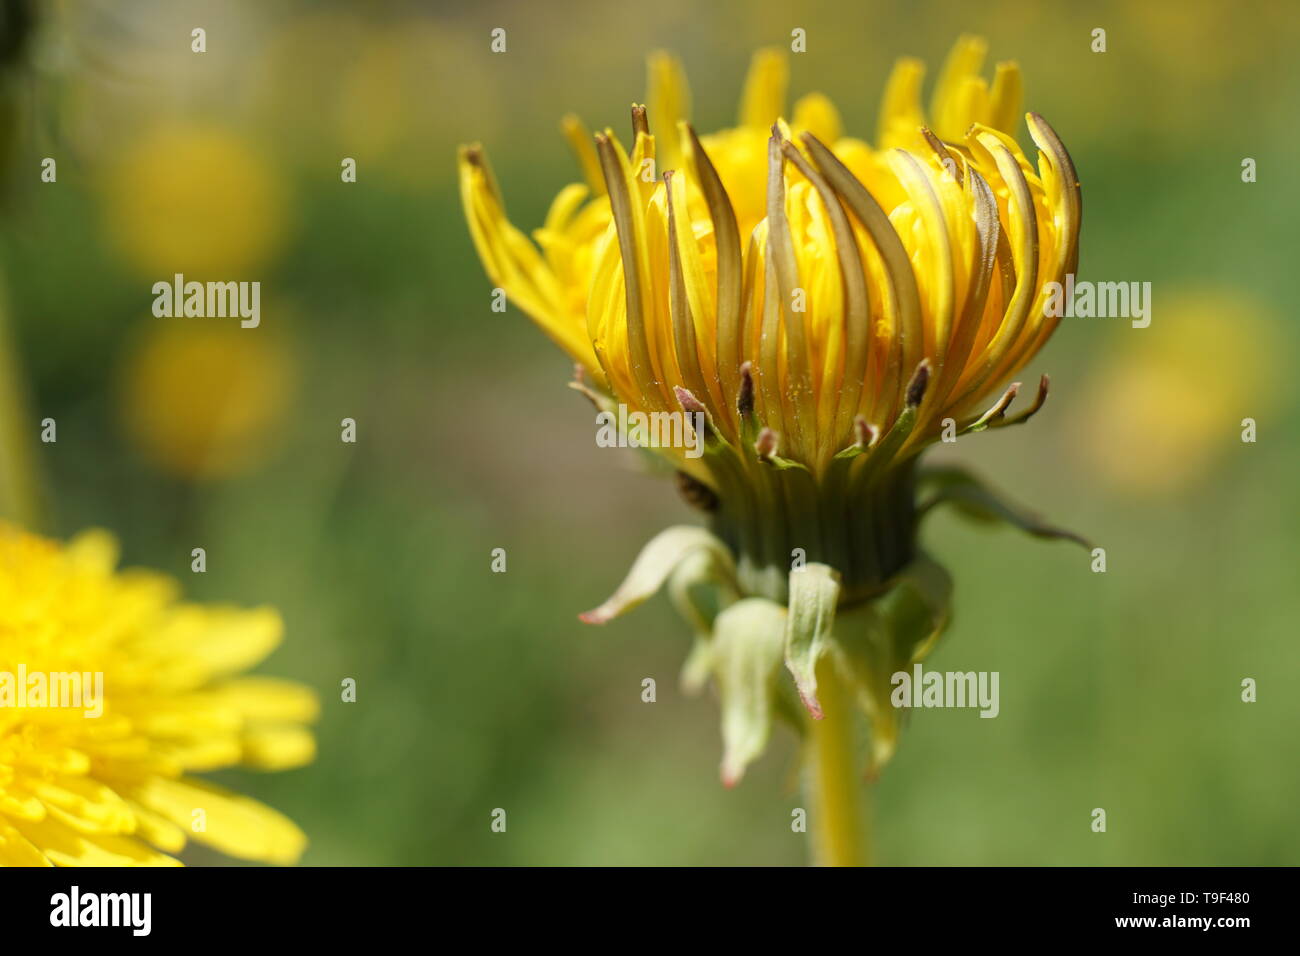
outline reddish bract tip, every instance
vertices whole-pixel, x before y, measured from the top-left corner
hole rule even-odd
[[[679,403],[684,410],[688,412],[705,412],[705,406],[696,398],[692,392],[687,389],[680,386],[674,386],[674,393]]]
[[[801,701],[813,719],[818,720],[822,720],[825,716],[815,695],[807,695],[800,691],[800,695]]]

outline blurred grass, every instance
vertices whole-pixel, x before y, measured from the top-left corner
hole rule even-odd
[[[1296,75],[1280,65],[1298,30],[1280,6],[1250,18],[1228,3],[1105,5],[1085,19],[1068,4],[810,4],[790,23],[785,5],[671,2],[644,8],[579,2],[560,27],[551,11],[515,3],[417,14],[381,3],[330,40],[345,52],[420,15],[429,86],[399,105],[347,60],[286,60],[282,32],[314,21],[313,4],[203,6],[211,42],[240,38],[209,61],[164,60],[165,96],[150,93],[148,69],[122,87],[89,69],[63,80],[90,100],[110,94],[133,130],[177,112],[228,124],[261,145],[290,183],[296,231],[286,250],[262,265],[264,324],[291,331],[301,369],[298,396],[260,469],[218,484],[159,474],[126,439],[112,384],[131,334],[149,326],[150,280],[131,272],[104,233],[99,166],[122,145],[69,124],[28,149],[61,157],[59,185],[21,185],[0,237],[0,261],[37,414],[59,420],[59,444],[41,448],[59,534],[101,524],[121,535],[127,561],[173,571],[196,598],[278,605],[289,636],[265,670],[310,682],[325,700],[318,761],[296,772],[228,779],[293,816],[313,839],[306,864],[802,863],[805,837],[791,833],[794,743],[785,732],[737,791],[721,788],[716,706],[675,689],[688,637],[662,599],[599,631],[575,619],[609,592],[642,542],[666,523],[692,519],[667,482],[637,472],[621,454],[594,448],[587,404],[566,388],[569,364],[515,309],[496,315],[465,230],[453,179],[455,144],[482,138],[492,155],[515,223],[532,229],[559,186],[578,177],[556,125],[567,110],[623,130],[627,103],[643,95],[643,54],[664,45],[684,58],[701,127],[728,124],[751,48],[808,29],[810,53],[794,59],[792,94],[819,88],[837,100],[849,128],[871,136],[880,85],[895,55],[924,55],[932,73],[957,32],[984,32],[994,58],[1019,58],[1027,73],[1027,105],[1047,115],[1068,142],[1084,183],[1083,277],[1154,282],[1154,324],[1179,321],[1160,304],[1191,281],[1244,290],[1269,306],[1287,357],[1295,355],[1291,236],[1300,187],[1283,166],[1296,149]],[[1113,352],[1140,346],[1143,333],[1118,320],[1069,320],[1032,368],[1053,373],[1053,396],[1034,424],[941,450],[977,467],[1002,488],[1108,548],[1108,574],[1092,575],[1083,552],[934,518],[925,545],[957,573],[957,621],[928,667],[1001,671],[1002,709],[996,721],[965,711],[920,711],[874,794],[879,861],[898,864],[1296,864],[1300,852],[1293,811],[1300,775],[1289,737],[1300,719],[1295,487],[1300,445],[1294,390],[1268,396],[1257,445],[1218,434],[1204,474],[1152,496],[1111,483],[1079,428],[1089,384]],[[309,98],[327,79],[349,89],[351,126],[334,115],[331,97]],[[387,149],[368,157],[365,116],[384,117]],[[510,54],[488,54],[487,31],[507,26]],[[359,183],[338,183],[338,160],[358,157]],[[1088,53],[1088,30],[1107,27],[1110,52]],[[190,547],[207,547],[208,574],[188,573]],[[1240,157],[1259,159],[1260,183],[1239,182]],[[338,442],[340,418],[358,420],[358,444]],[[1259,703],[1239,703],[1244,676],[1259,680]],[[489,573],[494,547],[508,549],[508,573]],[[342,678],[357,679],[357,703],[338,702]],[[1088,829],[1094,806],[1109,813],[1104,837]],[[657,679],[658,703],[640,702],[642,678]],[[489,832],[494,807],[509,813],[507,834]],[[1223,368],[1221,375],[1251,380],[1252,368]]]

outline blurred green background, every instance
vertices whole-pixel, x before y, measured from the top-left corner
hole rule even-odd
[[[889,864],[1294,864],[1300,861],[1298,579],[1300,427],[1293,377],[1296,178],[1297,14],[1293,5],[1208,2],[1079,5],[1071,3],[607,3],[159,3],[40,4],[41,30],[5,91],[19,112],[0,241],[5,307],[28,397],[50,534],[103,525],[121,537],[126,561],[172,571],[193,598],[279,606],[289,636],[263,670],[311,683],[324,699],[317,762],[297,772],[222,777],[292,816],[312,838],[304,864],[793,864],[805,861],[807,836],[791,833],[796,743],[785,730],[734,792],[720,786],[717,704],[675,689],[689,635],[662,599],[601,630],[576,621],[610,592],[643,542],[665,525],[693,519],[670,485],[624,453],[595,447],[589,405],[566,387],[570,364],[515,308],[497,315],[461,215],[453,162],[458,143],[483,141],[519,228],[539,227],[555,191],[580,177],[557,127],[564,112],[624,130],[628,104],[644,96],[644,54],[670,48],[688,67],[699,128],[730,125],[750,53],[806,29],[809,51],[792,57],[792,96],[820,89],[839,105],[850,134],[871,138],[882,82],[897,55],[925,58],[931,78],[959,33],[987,36],[991,59],[1018,59],[1026,74],[1026,102],[1060,131],[1081,174],[1085,202],[1080,278],[1153,282],[1153,324],[1140,331],[1117,319],[1068,319],[1025,375],[1052,374],[1052,398],[1030,427],[979,436],[936,454],[967,461],[1005,491],[1107,547],[1108,573],[1092,574],[1082,551],[935,518],[924,542],[957,577],[957,621],[927,667],[1001,671],[1001,716],[987,721],[968,710],[918,712],[873,795],[877,862]],[[151,284],[173,274],[262,281],[262,328],[150,316]],[[58,444],[36,445],[37,420],[57,419]],[[491,28],[508,29],[508,53],[489,52]],[[194,546],[208,549],[208,573],[189,573]],[[355,446],[338,441],[343,417],[359,423]],[[57,158],[57,184],[39,182],[44,156]],[[1258,443],[1239,441],[1242,418],[1258,420]],[[338,701],[342,678],[357,679],[357,703]],[[1242,678],[1258,680],[1258,703],[1240,702]],[[208,53],[190,53],[192,28],[206,28]],[[1090,832],[1092,808],[1107,809],[1108,833]],[[492,549],[507,549],[508,573],[490,573]],[[1258,183],[1241,182],[1242,158],[1258,160]],[[358,182],[339,182],[342,158],[356,159]],[[642,678],[658,680],[658,702],[641,703]],[[510,815],[507,834],[489,832],[495,807]],[[1107,53],[1090,52],[1093,28],[1107,29]]]

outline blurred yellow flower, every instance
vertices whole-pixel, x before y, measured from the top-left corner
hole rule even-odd
[[[170,123],[157,125],[124,150],[107,172],[102,187],[107,232],[121,253],[141,275],[160,280],[181,272],[194,279],[256,279],[248,271],[268,263],[280,249],[287,233],[285,186],[268,161],[251,142],[233,130],[216,124]]]
[[[458,80],[476,67],[474,40],[465,35],[465,28],[412,16],[369,31],[360,45],[356,61],[340,78],[341,90],[338,108],[339,139],[360,163],[375,163],[404,186],[413,188],[445,183],[446,166],[427,162],[427,154],[450,147],[446,118],[428,105],[428,89],[457,89],[458,105],[465,115],[473,115],[481,127],[498,125],[499,102],[482,83],[464,84]]]
[[[144,336],[130,349],[119,370],[120,411],[129,435],[150,461],[171,474],[190,479],[222,479],[247,471],[264,460],[296,389],[297,365],[287,344],[269,333],[213,324],[221,319],[146,319]]]
[[[1161,302],[1161,312],[1169,318],[1123,339],[1122,347],[1103,360],[1085,388],[1073,433],[1082,435],[1081,452],[1089,467],[1108,482],[1128,492],[1153,494],[1190,487],[1212,470],[1217,461],[1240,441],[1243,418],[1259,420],[1279,404],[1281,380],[1277,356],[1283,353],[1275,314],[1241,288],[1203,287],[1185,289]]]
[[[270,607],[251,610],[179,602],[175,582],[159,573],[140,570],[116,571],[117,545],[104,531],[86,532],[64,545],[0,524],[0,865],[172,865],[190,838],[237,858],[286,864],[295,862],[305,848],[306,837],[289,819],[261,804],[190,775],[238,765],[273,771],[303,765],[314,757],[314,738],[302,724],[314,720],[319,705],[308,687],[279,679],[240,675],[271,652],[282,637],[282,618]],[[78,699],[35,694],[40,682],[51,688],[68,675],[82,675]],[[91,707],[89,687],[103,690]]]
[[[345,79],[375,26],[356,11],[332,6],[307,9],[282,21],[268,36],[249,65],[251,106],[257,122],[269,135],[274,130],[277,146],[294,161],[319,167],[322,150],[344,150],[346,142],[339,134],[338,109],[333,107],[342,98]],[[326,167],[337,182],[338,160]],[[304,103],[313,103],[316,108],[302,109]]]
[[[492,71],[479,71],[478,28],[451,18],[418,13],[346,9],[337,6],[311,9],[284,19],[250,64],[253,115],[280,152],[299,166],[302,176],[339,181],[341,159],[354,158],[361,182],[374,182],[376,174],[405,190],[422,190],[446,184],[447,166],[426,161],[430,152],[441,152],[454,143],[449,113],[430,107],[430,90],[457,90],[457,114],[474,117],[477,130],[500,127],[502,114]],[[465,84],[462,78],[476,73],[475,83]],[[314,103],[314,109],[299,109],[301,103]]]

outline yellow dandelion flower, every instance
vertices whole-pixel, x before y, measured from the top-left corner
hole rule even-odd
[[[582,618],[600,624],[643,600],[664,584],[698,636],[684,676],[690,687],[712,676],[722,701],[723,779],[731,783],[763,748],[772,714],[789,712],[778,676],[783,661],[809,717],[820,811],[837,820],[853,802],[843,702],[861,704],[873,719],[873,760],[878,768],[894,750],[899,712],[890,705],[890,674],[924,657],[947,624],[950,580],[917,546],[918,518],[937,504],[950,503],[980,518],[1003,517],[1040,536],[1067,536],[1000,501],[964,471],[917,469],[919,452],[936,440],[1028,420],[1046,398],[1046,377],[1028,409],[1007,415],[1021,383],[1010,381],[1048,340],[1058,320],[1046,307],[1052,285],[1076,267],[1082,198],[1073,163],[1053,130],[1039,114],[1027,113],[1028,133],[1039,149],[1033,164],[1015,139],[1023,86],[1016,64],[1002,63],[984,79],[985,42],[966,36],[955,45],[935,84],[928,116],[921,106],[922,65],[900,59],[885,88],[875,146],[846,135],[834,104],[822,94],[805,95],[787,114],[788,61],[781,51],[762,50],[753,57],[735,128],[698,136],[686,117],[691,99],[682,67],[666,53],[650,57],[648,109],[633,105],[630,151],[610,128],[591,137],[576,117],[562,123],[587,182],[564,187],[531,239],[512,225],[482,147],[461,148],[461,197],[472,237],[490,278],[577,362],[580,388],[640,444],[649,444],[676,466],[689,500],[709,512],[711,528],[670,528],[649,543],[614,596]],[[698,441],[663,439],[644,425],[685,415]],[[827,860],[851,861],[853,839],[842,830],[822,848]]]
[[[1247,419],[1267,422],[1284,396],[1285,377],[1278,357],[1287,353],[1276,311],[1245,288],[1191,283],[1162,302],[1162,311],[1172,318],[1166,323],[1154,323],[1133,340],[1105,355],[1086,383],[1071,434],[1078,436],[1076,448],[1082,462],[1091,472],[1127,495],[1163,496],[1188,490],[1206,477],[1232,449]]]
[[[128,263],[145,276],[166,279],[179,272],[203,280],[232,278],[269,261],[281,248],[288,228],[284,185],[262,153],[236,131],[215,123],[164,122],[141,134],[108,170],[103,183],[105,218],[109,235]]]
[[[129,435],[151,462],[168,472],[188,479],[222,479],[248,471],[265,458],[289,405],[296,385],[297,369],[292,352],[272,334],[250,335],[243,329],[154,319],[126,356],[119,373],[120,410]]]
[[[315,741],[303,725],[315,718],[318,703],[309,688],[291,682],[242,674],[268,654],[280,640],[283,625],[277,612],[178,602],[174,581],[148,571],[116,571],[116,544],[105,532],[87,532],[64,545],[0,524],[0,865],[178,865],[174,857],[191,839],[241,859],[287,864],[297,861],[307,841],[297,826],[274,810],[193,775],[238,764],[266,770],[288,769],[312,760]]]
[[[736,128],[699,138],[681,114],[689,100],[680,66],[662,53],[651,58],[649,100],[665,109],[657,136],[643,107],[634,107],[634,147],[629,155],[611,130],[589,141],[579,120],[564,122],[589,183],[563,189],[532,241],[510,224],[482,149],[464,148],[460,163],[462,196],[472,235],[490,277],[577,361],[602,393],[640,413],[703,410],[715,440],[731,452],[692,461],[682,449],[664,449],[678,467],[719,495],[722,526],[746,524],[741,512],[766,507],[753,465],[769,461],[791,467],[827,507],[914,457],[951,419],[958,433],[1003,423],[1018,384],[993,401],[1010,378],[1043,346],[1059,319],[1047,314],[1045,287],[1076,267],[1081,204],[1074,168],[1058,137],[1040,116],[1028,114],[1029,133],[1040,148],[1035,170],[1011,134],[1022,94],[1015,64],[1000,63],[991,84],[978,75],[986,52],[982,40],[962,39],[938,79],[928,128],[920,105],[922,66],[909,58],[897,63],[883,98],[879,149],[845,136],[830,100],[816,93],[797,102],[790,126],[784,121],[787,63],[778,51],[762,51],[754,57]],[[782,542],[745,542],[730,528],[724,536],[749,563],[763,565],[762,548],[787,556]],[[829,513],[819,553],[850,548],[837,514]],[[869,589],[910,557],[905,549],[860,577]],[[673,170],[651,177],[660,142]]]

